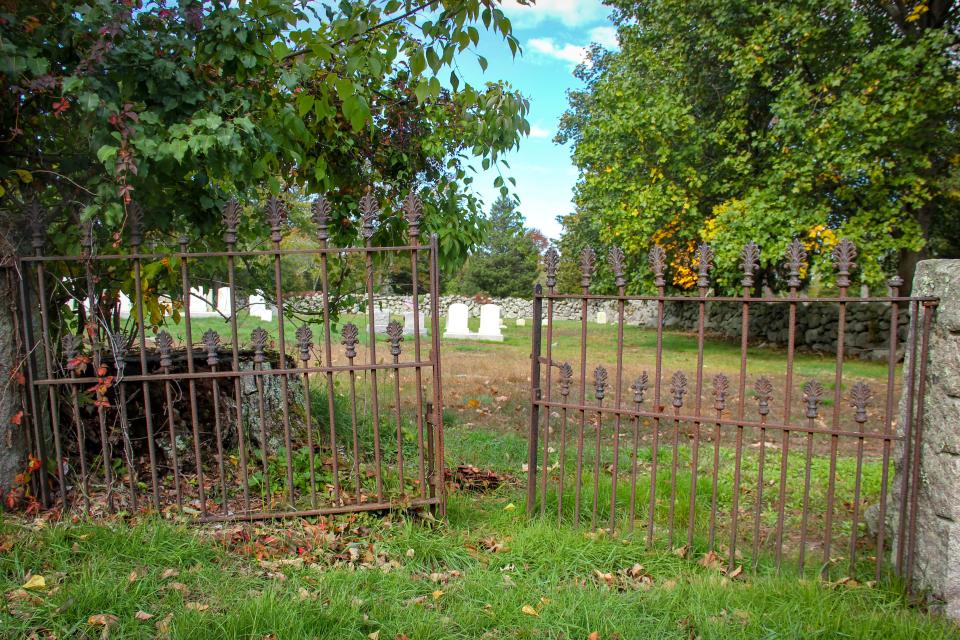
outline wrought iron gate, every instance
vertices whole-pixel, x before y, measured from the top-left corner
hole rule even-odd
[[[859,530],[865,518],[863,475],[865,458],[881,460],[876,519],[882,524],[893,514],[896,547],[891,561],[897,574],[912,575],[928,339],[936,298],[899,296],[900,278],[891,278],[886,297],[852,297],[847,294],[857,250],[844,239],[833,250],[838,296],[800,298],[799,289],[806,258],[804,246],[795,239],[786,255],[787,296],[752,296],[760,248],[750,242],[741,253],[742,296],[724,297],[709,294],[713,252],[706,244],[697,247],[697,296],[670,296],[665,293],[666,253],[656,245],[648,255],[657,295],[625,296],[624,254],[616,247],[609,252],[609,264],[619,293],[610,297],[589,292],[597,258],[589,247],[580,255],[581,294],[563,295],[556,292],[558,256],[552,249],[545,258],[546,293],[538,284],[534,299],[527,513],[643,538],[647,545],[662,544],[685,551],[695,548],[722,556],[730,573],[768,554],[778,568],[788,554],[802,570],[814,560],[828,576],[833,565],[845,565],[851,577],[868,571],[880,579],[891,544],[886,526],[880,526],[871,540]],[[844,371],[848,308],[859,303],[881,303],[889,308],[886,383],[879,392]],[[794,365],[798,307],[811,304],[828,305],[836,311],[836,356],[829,379],[798,375]],[[779,305],[788,323],[782,377],[750,374],[750,313],[759,305]],[[705,345],[708,306],[715,303],[740,306],[739,372],[718,372]],[[694,305],[697,309],[695,351],[687,365],[668,370],[663,358],[677,359],[663,343],[666,305]],[[615,363],[588,355],[588,305],[605,302],[616,305]],[[655,351],[649,363],[625,347],[626,304],[655,305]],[[580,302],[579,328],[562,331],[555,326],[554,305],[560,301]],[[554,354],[573,333],[580,356],[561,362]],[[811,466],[826,465],[826,487],[811,486]],[[896,420],[898,386],[902,388],[903,425]],[[729,491],[730,509],[718,508],[718,492]],[[900,334],[905,306],[909,317],[906,344]],[[891,461],[898,465],[902,482],[892,485]],[[899,348],[907,354],[902,372],[897,360]]]
[[[44,212],[34,204],[33,255],[19,259],[22,330],[26,356],[25,406],[39,463],[37,488],[45,502],[67,509],[103,510],[184,509],[207,521],[303,516],[416,507],[444,510],[443,432],[439,340],[437,237],[421,244],[421,203],[412,195],[400,207],[410,243],[404,246],[372,246],[380,214],[378,205],[369,193],[360,200],[363,246],[337,247],[330,245],[331,206],[323,197],[311,205],[317,243],[308,248],[284,247],[286,205],[271,197],[265,207],[270,249],[237,250],[241,208],[233,201],[223,209],[223,251],[193,251],[189,237],[179,238],[179,251],[159,253],[146,249],[137,206],[130,207],[124,252],[97,242],[111,232],[90,219],[79,231],[80,255],[45,255]],[[377,266],[389,259],[402,261],[409,255],[410,305],[404,324],[377,313]],[[294,299],[283,288],[283,260],[292,256],[319,263],[319,290]],[[352,265],[362,274],[363,289],[354,293],[358,315],[338,318],[332,299],[331,273],[341,274]],[[238,265],[257,260],[273,278],[260,294],[238,283]],[[150,289],[147,267],[178,271],[179,289],[161,292]],[[215,302],[199,285],[220,285]],[[127,306],[126,328],[111,311]],[[425,297],[419,279],[428,271]],[[313,300],[311,312],[297,309]]]

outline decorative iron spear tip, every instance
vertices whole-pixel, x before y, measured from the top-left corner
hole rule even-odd
[[[83,346],[82,339],[78,336],[74,334],[66,334],[61,340],[63,356],[66,361],[68,370],[73,371],[76,366],[74,360]]]
[[[811,380],[804,384],[803,389],[803,398],[806,404],[806,417],[812,419],[816,418],[818,414],[818,408],[821,397],[823,396],[824,390],[821,384],[815,380]]]
[[[855,265],[854,261],[857,255],[857,251],[855,245],[848,239],[844,238],[833,248],[832,257],[837,269],[837,286],[844,288],[850,286],[850,271]]]
[[[46,212],[35,197],[27,205],[26,210],[29,224],[32,236],[32,245],[33,249],[39,251],[43,249],[45,242],[45,232]]]
[[[224,206],[223,211],[223,222],[225,227],[224,240],[229,245],[235,244],[237,240],[237,232],[239,224],[240,211],[240,206],[235,198],[231,198]]]
[[[894,292],[903,286],[904,282],[903,278],[895,275],[888,279],[887,283],[890,288]]]
[[[93,244],[93,237],[94,223],[93,218],[88,218],[81,223],[81,232],[80,243],[84,250],[88,253],[91,251]]]
[[[581,255],[580,262],[581,274],[582,272],[581,286],[585,289],[589,289],[595,265],[596,255],[592,247],[588,246],[583,249]]]
[[[190,240],[190,236],[186,234],[182,234],[178,237],[178,241],[180,245],[184,248],[189,244]]]
[[[369,190],[360,198],[359,207],[362,218],[362,225],[361,234],[366,240],[370,240],[374,233],[374,224],[379,214],[379,208],[374,197]]]
[[[348,359],[356,358],[356,346],[359,334],[357,326],[349,322],[344,325],[341,334],[342,339],[341,342],[345,347],[345,354]]]
[[[713,388],[712,393],[715,400],[714,407],[718,412],[722,412],[725,408],[726,399],[729,388],[729,381],[726,375],[719,373],[713,377]]]
[[[801,241],[795,238],[788,246],[786,254],[788,271],[789,271],[788,286],[792,288],[796,288],[800,286],[800,271],[804,261],[806,260],[807,253]]]
[[[712,266],[714,255],[712,247],[706,243],[702,243],[697,246],[695,253],[695,258],[698,265],[698,288],[705,288],[709,286],[709,272]]]
[[[173,341],[172,336],[166,331],[160,331],[156,337],[156,344],[160,353],[160,363],[161,367],[166,368],[172,367],[172,357],[171,359]]]
[[[130,244],[134,247],[139,247],[142,243],[143,210],[140,204],[136,202],[132,202],[128,207],[127,212],[127,223],[129,234]]]
[[[219,360],[218,355],[218,349],[221,339],[218,333],[212,329],[208,329],[202,336],[202,342],[207,353],[207,363],[209,366],[213,366],[217,365]]]
[[[261,363],[265,362],[265,357],[264,352],[268,339],[268,333],[261,327],[256,327],[251,334],[251,338],[254,349],[254,363]]]
[[[851,406],[855,407],[855,421],[860,424],[866,423],[867,418],[866,407],[868,403],[872,398],[872,391],[869,386],[861,381],[857,381],[851,389],[849,398]]]
[[[422,203],[420,199],[414,192],[410,192],[404,200],[403,205],[404,216],[408,224],[408,232],[411,242],[415,244],[419,236],[419,228],[423,210]]]
[[[279,242],[282,238],[281,231],[281,227],[286,215],[286,209],[282,200],[276,196],[270,196],[267,201],[265,211],[268,222],[271,228],[271,239],[275,242]]]
[[[742,286],[746,288],[752,287],[754,283],[754,274],[757,268],[760,256],[760,247],[754,242],[750,240],[743,248],[740,255],[741,259],[740,265],[743,272]]]
[[[312,341],[313,333],[309,326],[304,324],[297,328],[295,335],[296,340],[300,355],[300,359],[306,363],[310,358],[310,350],[312,346]]]
[[[683,406],[683,397],[687,391],[687,378],[680,370],[672,374],[670,390],[673,397],[672,405],[677,408]]]
[[[770,409],[769,404],[772,397],[773,390],[773,386],[770,380],[765,376],[761,376],[755,383],[755,392],[758,403],[758,411],[761,416],[766,416]]]
[[[634,402],[637,404],[642,404],[644,400],[644,393],[648,387],[648,375],[646,371],[643,371],[636,379],[631,386],[631,389],[634,393]]]
[[[326,242],[329,238],[329,226],[331,210],[332,210],[329,200],[323,196],[319,196],[315,202],[311,205],[312,219],[318,230],[318,239],[322,242]]]
[[[594,376],[595,398],[598,400],[603,400],[607,384],[608,374],[606,369],[602,365],[595,367]]]
[[[572,367],[569,363],[565,362],[559,366],[559,380],[561,396],[566,397],[569,395],[570,391],[573,371]]]
[[[624,269],[624,253],[621,248],[614,246],[610,248],[608,255],[608,261],[615,278],[615,283],[618,288],[622,288],[625,286]]]
[[[391,355],[395,357],[399,356],[401,352],[400,343],[403,339],[402,335],[403,329],[402,325],[398,321],[394,320],[388,323],[386,330],[390,343],[390,347]]]
[[[557,251],[554,247],[550,247],[545,253],[543,258],[546,277],[545,281],[548,288],[553,289],[556,285],[557,270],[559,262],[559,255]]]
[[[665,287],[665,278],[664,278],[666,263],[666,254],[664,249],[658,245],[653,245],[650,250],[648,258],[650,265],[655,277],[655,287],[660,288]]]

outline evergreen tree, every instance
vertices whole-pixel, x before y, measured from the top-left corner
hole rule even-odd
[[[522,215],[517,211],[515,199],[501,196],[492,206],[488,215],[488,229],[487,240],[466,262],[458,289],[462,293],[469,295],[484,294],[495,297],[529,297],[538,274],[539,252],[537,246],[538,231],[525,229]]]

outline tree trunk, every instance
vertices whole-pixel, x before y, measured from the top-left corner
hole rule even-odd
[[[16,417],[21,409],[22,390],[14,370],[18,360],[16,332],[17,323],[15,319],[17,311],[16,276],[14,269],[0,265],[0,390],[0,471],[0,491],[5,496],[13,484],[15,475],[24,469],[27,449],[27,436],[28,423],[26,419],[20,420],[18,426]]]
[[[929,258],[929,253],[926,246],[919,251],[902,250],[899,255],[898,274],[903,279],[903,283],[899,294],[907,296],[911,294],[914,275],[918,261]],[[932,205],[928,203],[916,212],[916,217],[926,244],[929,240],[932,217]]]

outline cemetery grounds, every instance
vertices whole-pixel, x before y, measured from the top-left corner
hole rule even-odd
[[[895,582],[845,578],[822,581],[815,566],[801,578],[786,560],[778,571],[772,559],[729,572],[724,555],[705,554],[700,541],[692,547],[645,549],[641,526],[633,536],[558,525],[554,516],[527,518],[525,500],[531,328],[506,319],[505,342],[443,341],[446,460],[459,487],[451,491],[445,521],[424,513],[395,513],[256,523],[196,526],[193,514],[130,515],[64,522],[4,515],[0,525],[0,581],[5,596],[0,612],[0,638],[367,638],[371,640],[462,638],[920,638],[959,637],[955,625],[928,615]],[[696,336],[668,332],[664,338],[664,373],[694,370]],[[656,333],[628,326],[624,359],[631,367],[653,369]],[[614,366],[616,327],[590,325],[589,363]],[[704,373],[736,371],[740,355],[738,343],[709,341]],[[782,380],[782,353],[760,347],[749,350],[750,373]],[[835,365],[831,353],[797,355],[795,375],[829,377]],[[874,386],[880,396],[887,381],[885,364],[850,360],[844,370]],[[879,451],[868,449],[863,475],[864,503],[876,504],[881,470]],[[813,500],[822,500],[827,464],[819,450],[813,466]],[[852,482],[852,451],[840,451],[839,481]],[[723,441],[719,482],[729,483],[730,448]],[[221,320],[196,319],[195,336],[207,328],[222,329]],[[554,334],[577,333],[580,323],[557,322]],[[578,355],[558,347],[552,357],[576,362]],[[248,332],[260,322],[244,316],[239,331]],[[832,563],[845,567],[842,547]],[[755,461],[756,450],[747,449],[746,460]]]

